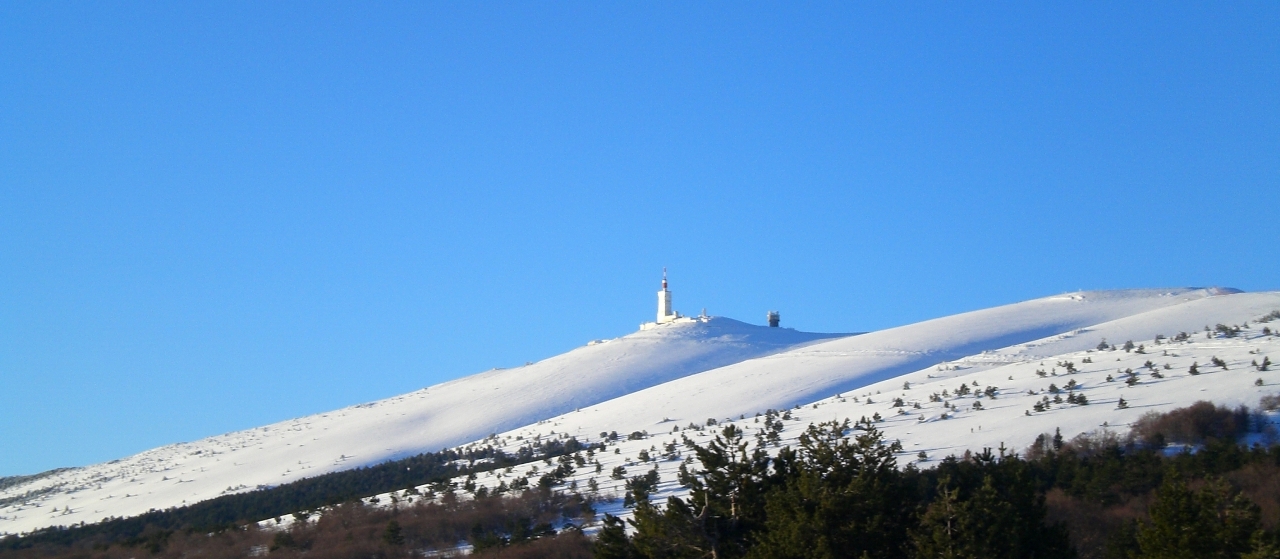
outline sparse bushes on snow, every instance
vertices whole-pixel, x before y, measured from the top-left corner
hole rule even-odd
[[[1259,422],[1248,409],[1242,406],[1233,410],[1215,405],[1209,402],[1201,401],[1187,407],[1164,413],[1149,412],[1137,420],[1132,427],[1131,434],[1137,443],[1159,447],[1169,443],[1201,444],[1211,439],[1236,440]]]
[[[1274,411],[1280,408],[1280,395],[1266,395],[1261,398],[1260,403],[1261,408],[1268,411]]]
[[[1241,326],[1229,326],[1219,323],[1214,327],[1214,331],[1218,333],[1223,337],[1228,338],[1232,338],[1237,337],[1241,331]]]

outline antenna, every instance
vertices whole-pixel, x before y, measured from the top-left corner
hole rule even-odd
[[[663,275],[662,286],[663,290],[667,290],[667,269],[665,266],[663,269]]]

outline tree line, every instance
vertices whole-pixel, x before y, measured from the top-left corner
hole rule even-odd
[[[899,462],[903,449],[868,421],[812,424],[793,446],[773,449],[771,443],[748,440],[737,426],[725,426],[705,447],[686,440],[690,454],[675,480],[689,491],[659,503],[650,497],[662,481],[654,470],[627,478],[625,501],[635,512],[629,521],[606,514],[595,540],[584,536],[580,527],[594,520],[595,491],[571,492],[554,474],[499,495],[472,489],[469,499],[455,493],[447,479],[465,473],[458,461],[491,457],[485,467],[501,467],[514,457],[489,450],[421,455],[409,470],[403,461],[341,473],[351,477],[327,495],[345,497],[308,519],[309,506],[267,505],[258,500],[272,497],[317,504],[320,491],[303,500],[300,489],[239,495],[243,503],[198,514],[201,504],[168,511],[140,524],[112,524],[115,531],[57,530],[67,541],[41,535],[0,549],[0,556],[17,559],[230,557],[251,554],[285,557],[417,557],[430,550],[447,551],[462,542],[481,557],[713,558],[1037,558],[1134,559],[1183,558],[1280,559],[1280,446],[1239,444],[1242,435],[1266,427],[1258,413],[1203,404],[1141,418],[1127,435],[1104,430],[1066,440],[1059,432],[1042,434],[1021,454],[1001,448],[949,457],[929,469]],[[357,498],[388,490],[356,490],[356,486],[401,488],[433,481],[441,487],[439,498],[400,499],[374,507]],[[242,518],[271,518],[262,511],[304,511],[287,530],[264,530],[251,523],[221,523],[235,509]],[[524,457],[536,459],[560,453],[562,466],[573,462],[588,448],[571,441],[550,441]],[[434,467],[436,474],[400,474]],[[1174,451],[1185,444],[1195,452]]]
[[[628,484],[636,511],[629,522],[607,515],[594,551],[598,559],[683,558],[1069,558],[1280,558],[1280,446],[1240,446],[1240,435],[1263,426],[1246,408],[1228,409],[1201,402],[1187,408],[1145,416],[1126,438],[1107,430],[1066,440],[1058,433],[1039,437],[1023,456],[1000,449],[949,457],[933,468],[899,467],[900,443],[886,440],[872,422],[832,422],[809,426],[794,448],[786,447],[772,455],[758,445],[753,448],[734,425],[727,427],[705,447],[690,444],[700,469],[682,468],[679,481],[689,492],[656,504],[647,497],[654,480]],[[1197,444],[1196,452],[1167,452],[1171,443]]]
[[[155,548],[155,542],[177,531],[196,532],[218,532],[241,527],[247,523],[314,510],[370,496],[432,483],[446,483],[453,478],[576,453],[589,448],[600,449],[600,445],[590,446],[571,439],[545,439],[525,445],[512,454],[491,446],[426,453],[370,466],[320,475],[273,487],[224,496],[181,507],[151,511],[134,517],[105,519],[99,523],[45,528],[23,536],[9,536],[0,540],[0,553],[36,547],[52,549],[100,547],[121,544]]]

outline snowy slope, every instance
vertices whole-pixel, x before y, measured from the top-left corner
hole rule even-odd
[[[793,438],[809,422],[881,414],[892,437],[901,437],[912,454],[924,449],[931,460],[951,452],[1005,443],[1020,448],[1042,430],[1062,427],[1067,436],[1107,421],[1130,421],[1127,414],[1185,404],[1202,395],[1234,403],[1256,398],[1257,388],[1248,383],[1211,383],[1208,375],[1154,380],[1124,393],[1132,408],[1111,420],[1098,418],[1115,404],[1109,390],[1127,384],[1100,381],[1115,367],[1135,368],[1144,361],[1124,352],[1084,367],[1074,377],[1098,403],[1111,398],[1112,405],[1055,407],[1042,415],[1024,415],[1050,382],[1033,373],[1040,361],[1066,355],[1078,361],[1104,337],[1114,343],[1147,340],[1152,347],[1154,334],[1200,331],[1204,325],[1240,323],[1280,308],[1280,293],[1244,294],[1218,288],[1079,292],[961,314],[867,334],[820,341],[819,336],[757,327],[723,319],[696,324],[675,324],[583,348],[518,370],[493,371],[364,406],[156,450],[116,462],[60,473],[0,492],[0,532],[91,520],[215,496],[230,488],[273,483],[482,439],[491,433],[514,450],[520,438],[568,437],[599,441],[601,431],[650,432],[653,436],[639,441],[611,443],[609,452],[597,456],[604,474],[581,468],[575,482],[595,480],[605,491],[619,483],[606,475],[619,464],[638,474],[636,461],[641,448],[656,456],[681,435],[708,438],[713,431],[681,428],[742,416],[744,428],[756,429],[755,413],[795,407],[783,436]],[[1168,358],[1172,366],[1217,350],[1236,360],[1275,342],[1254,330],[1250,339],[1196,340]],[[984,402],[987,410],[947,410],[927,394],[955,389],[963,381],[999,387],[999,398]],[[480,481],[494,485],[513,476],[535,475],[532,465]],[[660,462],[665,491],[679,491],[670,483],[677,461]],[[889,406],[893,397],[909,400],[906,416]],[[971,406],[972,399],[949,398],[945,405]]]
[[[97,521],[108,516],[127,516],[211,498],[230,492],[242,491],[457,445],[698,372],[841,335],[805,333],[789,329],[756,326],[725,318],[709,318],[691,322],[676,323],[610,340],[597,341],[564,354],[518,368],[492,370],[389,399],[192,442],[166,446],[113,462],[63,471],[0,490],[0,533],[18,533],[45,526]]]
[[[704,423],[708,418],[721,419],[808,403],[952,360],[971,357],[1017,345],[1073,333],[1090,327],[1109,328],[1115,338],[1132,328],[1135,333],[1145,332],[1150,326],[1138,317],[1150,312],[1170,312],[1171,328],[1196,329],[1207,323],[1248,319],[1277,298],[1269,294],[1240,294],[1231,290],[1201,289],[1080,292],[965,313],[851,337],[822,342],[688,376],[571,413],[557,420],[560,431],[587,438],[603,431],[651,431],[663,421]],[[1078,344],[1097,345],[1099,337],[1079,335]],[[1182,313],[1174,310],[1194,303],[1198,305]],[[1078,349],[1063,340],[1057,341],[1064,348]],[[1132,317],[1132,322],[1109,323]]]
[[[899,464],[914,461],[927,465],[945,457],[988,448],[1020,452],[1039,435],[1060,429],[1065,438],[1105,429],[1123,435],[1131,423],[1144,413],[1184,407],[1202,399],[1229,406],[1257,406],[1262,395],[1280,393],[1280,367],[1261,372],[1252,364],[1269,357],[1280,362],[1280,334],[1263,335],[1262,327],[1280,328],[1280,320],[1267,325],[1254,323],[1235,339],[1206,335],[1203,326],[1243,324],[1280,309],[1280,292],[1199,299],[1066,333],[968,356],[788,408],[779,446],[790,444],[811,423],[880,417],[877,427],[904,445]],[[706,419],[673,418],[635,429],[631,395],[592,407],[593,417],[587,423],[597,430],[616,430],[624,436],[633,429],[649,433],[644,439],[613,441],[565,482],[582,491],[594,482],[602,495],[615,498],[603,511],[626,516],[619,499],[624,483],[609,474],[618,466],[630,477],[657,468],[661,481],[655,500],[684,493],[675,481],[678,465],[690,456],[681,441],[686,437],[703,445],[728,423],[740,426],[751,440],[765,425],[755,412],[705,428]],[[512,445],[517,438],[560,437],[572,435],[600,441],[599,433],[577,433],[584,410],[499,435],[499,444]],[[478,485],[491,488],[523,476],[533,482],[547,467],[537,463],[480,476]],[[1081,348],[1096,346],[1103,332],[1116,344],[1131,340],[1146,347],[1144,353]],[[1193,334],[1187,342],[1156,341],[1159,333],[1170,337],[1184,330]],[[962,384],[977,392],[995,386],[994,397],[956,393]],[[765,359],[780,360],[821,347],[811,347]],[[1088,404],[1066,403],[1069,394],[1084,395]],[[1208,365],[1213,357],[1224,360],[1226,369]],[[1048,410],[1035,411],[1034,404],[1048,400]],[[1071,361],[1076,371],[1069,374],[1062,362]],[[1129,371],[1136,372],[1136,383],[1128,384]],[[1121,396],[1127,401],[1126,409],[1117,409]],[[1193,363],[1198,364],[1199,375],[1188,372]],[[646,451],[652,460],[642,460],[641,451]]]
[[[1087,327],[1044,339],[991,352],[987,356],[994,361],[1010,361],[1025,360],[1093,349],[1103,340],[1122,345],[1126,340],[1153,340],[1158,334],[1169,336],[1183,331],[1193,333],[1218,323],[1237,324],[1276,310],[1276,292],[1235,293],[1230,297],[1214,297],[1192,300],[1182,304],[1170,306]]]

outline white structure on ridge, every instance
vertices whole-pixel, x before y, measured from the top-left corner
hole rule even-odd
[[[658,306],[656,324],[663,324],[672,322],[681,317],[678,312],[673,311],[672,306],[672,298],[671,293],[668,288],[666,273],[666,267],[663,270],[662,289],[657,293],[658,299]]]
[[[703,314],[698,318],[685,317],[673,309],[671,292],[668,288],[665,267],[663,273],[662,288],[657,292],[658,304],[656,322],[647,322],[640,325],[641,330],[649,330],[666,324],[691,322],[705,322],[710,319],[703,308]]]

